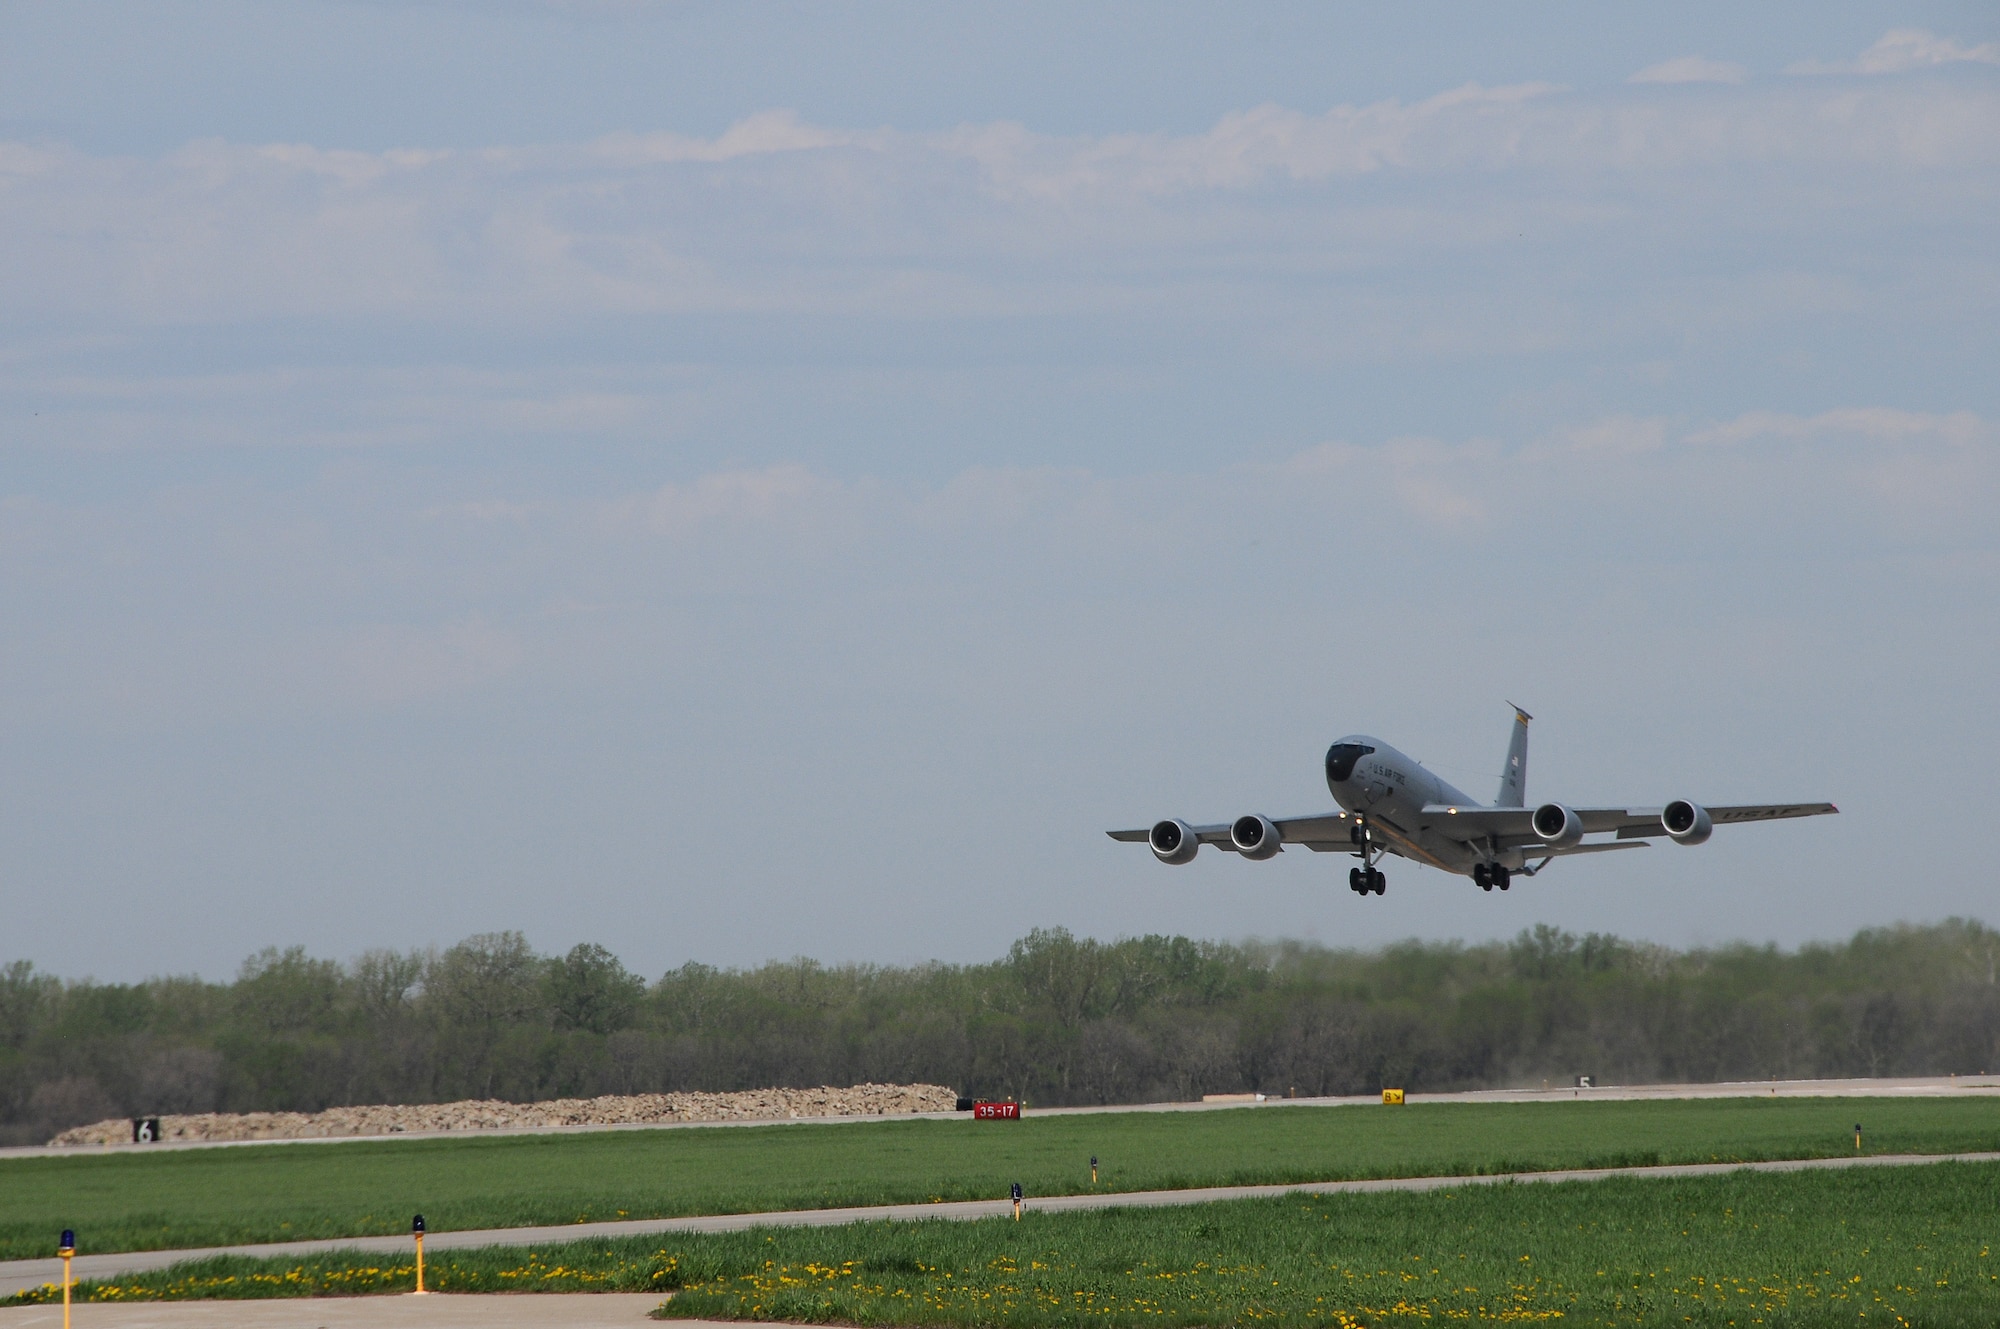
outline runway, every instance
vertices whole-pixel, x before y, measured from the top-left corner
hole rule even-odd
[[[1583,1089],[1567,1084],[1443,1093],[1409,1093],[1407,1104],[1654,1100],[1765,1097],[1939,1097],[1981,1092],[2000,1093],[2000,1075],[1863,1079],[1775,1080],[1691,1084],[1601,1085]],[[880,1116],[858,1116],[530,1127],[254,1140],[168,1142],[90,1147],[0,1146],[0,1159],[41,1157],[87,1157],[118,1153],[159,1153],[179,1150],[503,1137],[630,1131],[765,1128],[777,1126],[840,1125],[920,1120],[970,1120],[968,1113],[944,1112]],[[1380,1106],[1378,1095],[1303,1097],[1268,1095],[1257,1101],[1244,1100],[1025,1108],[1023,1117],[1121,1113],[1188,1112],[1279,1109],[1290,1107],[1345,1107]]]
[[[1478,1185],[1587,1182],[1617,1177],[1676,1178],[1711,1176],[1743,1171],[1775,1173],[1846,1168],[2000,1162],[2000,1151],[1943,1155],[1889,1155],[1742,1163],[1691,1164],[1446,1177],[1423,1177],[1091,1194],[1026,1198],[1029,1211],[1050,1213],[1130,1207],[1165,1207],[1293,1194],[1339,1195],[1394,1191],[1419,1192]],[[427,1253],[491,1246],[544,1246],[608,1238],[734,1231],[763,1226],[808,1227],[870,1222],[965,1221],[1006,1216],[1012,1211],[1009,1199],[821,1209],[427,1233]],[[304,1241],[182,1250],[76,1255],[72,1274],[79,1279],[98,1279],[163,1268],[181,1261],[227,1254],[281,1259],[344,1250],[377,1257],[411,1252],[409,1236]],[[0,1292],[60,1281],[61,1260],[50,1258],[0,1263]]]

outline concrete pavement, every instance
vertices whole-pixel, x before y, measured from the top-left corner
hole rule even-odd
[[[653,1323],[647,1316],[664,1300],[659,1294],[585,1294],[397,1295],[342,1298],[307,1298],[78,1305],[72,1308],[72,1329],[635,1329]],[[61,1305],[0,1309],[0,1329],[61,1329]],[[738,1322],[730,1329],[756,1329]]]

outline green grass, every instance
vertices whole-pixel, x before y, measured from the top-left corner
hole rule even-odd
[[[2000,1263],[1992,1254],[2000,1165],[1951,1163],[1903,1168],[1555,1184],[1467,1186],[1449,1191],[1264,1199],[1175,1208],[1030,1215],[1023,1221],[880,1223],[572,1243],[536,1250],[493,1248],[447,1254],[428,1262],[429,1285],[449,1291],[674,1291],[667,1318],[777,1319],[881,1325],[1200,1325],[1248,1322],[1381,1325],[1436,1320],[1550,1320],[1576,1325],[1864,1325],[1989,1326],[2000,1321]],[[212,1260],[77,1289],[86,1301],[282,1296],[410,1289],[411,1263],[334,1255],[301,1261]],[[12,1302],[52,1299],[44,1288]]]
[[[404,1232],[419,1210],[435,1231],[613,1219],[1003,1196],[1015,1180],[1032,1196],[1089,1191],[1088,1157],[1101,1157],[1101,1189],[1118,1190],[1405,1175],[1447,1175],[1589,1166],[1830,1156],[1852,1152],[1852,1125],[1863,1121],[1869,1153],[2000,1150],[2000,1099],[1966,1099],[1726,1100],[1284,1108],[1042,1117],[1015,1122],[923,1121],[274,1146],[0,1160],[0,1259],[52,1254],[56,1233],[73,1227],[83,1251],[139,1250]]]

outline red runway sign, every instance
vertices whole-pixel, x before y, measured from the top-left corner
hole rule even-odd
[[[974,1120],[1011,1120],[1019,1118],[1020,1110],[1018,1103],[1008,1102],[976,1101],[973,1107]]]

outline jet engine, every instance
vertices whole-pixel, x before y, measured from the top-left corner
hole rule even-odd
[[[1547,845],[1559,848],[1569,847],[1579,843],[1585,833],[1581,820],[1573,809],[1557,803],[1550,803],[1539,806],[1532,815],[1531,824],[1536,835]]]
[[[1685,845],[1698,845],[1709,839],[1713,829],[1711,817],[1705,808],[1688,800],[1676,800],[1666,805],[1662,811],[1661,820],[1664,829],[1675,842]]]
[[[1193,861],[1200,846],[1200,842],[1194,829],[1184,821],[1171,819],[1158,822],[1149,831],[1148,844],[1160,862],[1172,865],[1182,865]]]
[[[1282,850],[1282,835],[1271,821],[1260,815],[1246,815],[1236,820],[1231,826],[1231,843],[1243,857],[1254,860],[1264,860],[1274,856]]]

